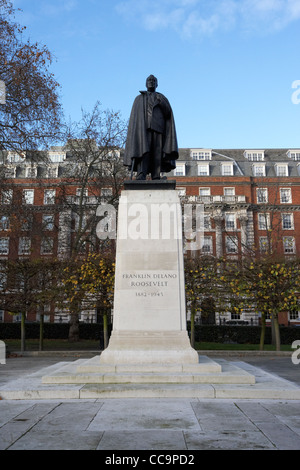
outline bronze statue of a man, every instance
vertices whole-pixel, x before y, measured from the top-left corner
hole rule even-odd
[[[178,159],[178,146],[174,119],[172,110],[168,100],[163,94],[156,92],[158,84],[157,78],[150,74],[146,81],[147,91],[141,91],[139,96],[135,97],[130,117],[124,157],[124,165],[137,173],[136,180],[145,180],[149,173],[152,179],[160,179],[161,172],[168,172],[176,167],[175,160]]]

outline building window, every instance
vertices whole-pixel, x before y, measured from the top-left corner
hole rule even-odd
[[[209,164],[199,164],[197,165],[198,169],[198,176],[209,176]]]
[[[57,178],[58,176],[58,166],[51,166],[47,168],[47,177],[50,178]]]
[[[233,174],[233,163],[223,163],[221,164],[222,168],[222,175],[225,176],[232,176]]]
[[[295,161],[300,161],[300,150],[298,149],[296,150],[289,150],[287,153],[288,157]]]
[[[212,154],[212,153],[211,149],[200,149],[202,150],[196,149],[191,149],[191,154],[192,160],[211,160]]]
[[[262,150],[245,150],[244,155],[249,161],[263,161],[264,159],[264,151]]]
[[[211,193],[210,188],[199,188],[199,196],[210,196]]]
[[[54,229],[54,215],[43,215],[42,220],[42,226],[43,230],[50,231]]]
[[[0,240],[0,255],[8,255],[9,253],[9,238],[7,237],[1,237]]]
[[[227,236],[226,239],[226,253],[229,254],[234,254],[238,253],[238,238],[235,236]]]
[[[253,165],[253,175],[256,177],[264,177],[265,175],[265,165],[263,164],[256,164],[258,165]]]
[[[28,231],[32,229],[33,220],[32,215],[29,215],[29,216],[22,220],[21,225],[21,230],[24,231]]]
[[[289,320],[299,320],[299,312],[298,307],[294,307],[293,309],[289,310]]]
[[[257,188],[256,191],[257,203],[267,203],[268,201],[268,189],[266,188]]]
[[[113,195],[113,191],[111,187],[107,187],[109,188],[102,188],[101,191],[101,196],[106,197],[111,197]],[[87,194],[86,195],[87,197]]]
[[[185,176],[185,164],[177,164],[176,169],[174,171],[174,175],[177,176]]]
[[[45,190],[44,193],[44,204],[46,205],[50,204],[54,204],[55,202],[55,190]]]
[[[226,213],[225,216],[225,226],[226,230],[227,230],[231,231],[236,229],[236,215],[233,213]]]
[[[27,178],[36,178],[37,174],[37,167],[33,166],[28,166],[27,168],[26,166],[25,174]]]
[[[280,202],[283,203],[292,203],[292,199],[291,190],[290,188],[280,188]]]
[[[21,255],[29,255],[31,251],[31,239],[28,237],[21,237],[19,240],[19,245],[18,254]]]
[[[2,199],[2,204],[11,204],[12,202],[13,195],[13,191],[12,189],[8,189],[6,190],[2,190],[2,196],[1,201]]]
[[[204,219],[203,223],[204,225],[204,230],[209,231],[211,230],[211,218],[210,214],[204,213]]]
[[[43,238],[41,244],[41,254],[52,254],[53,252],[53,248],[54,242],[53,238],[45,237],[47,238]]]
[[[293,230],[294,228],[293,214],[291,213],[283,213],[282,216],[282,228],[285,230]]]
[[[49,152],[48,155],[50,161],[54,163],[60,163],[64,161],[66,157],[66,155],[65,153],[53,152]]]
[[[258,216],[258,222],[259,230],[268,230],[270,227],[270,214],[268,213],[259,213]]]
[[[179,187],[177,188],[178,196],[183,197],[186,195],[186,188],[182,187],[182,188]]]
[[[25,154],[23,153],[17,154],[19,153],[9,152],[7,158],[8,162],[11,163],[19,163],[24,162],[25,158]]]
[[[259,237],[259,245],[260,253],[264,253],[265,254],[270,252],[270,239],[269,241],[268,237]]]
[[[210,236],[204,236],[202,240],[201,248],[201,252],[204,254],[212,254],[213,248],[212,241],[212,237]]]
[[[284,177],[288,176],[288,164],[276,164],[276,175],[279,177]]]
[[[1,216],[0,219],[0,231],[5,231],[9,230],[9,217],[7,216]]]
[[[230,188],[232,187],[227,188],[229,187],[225,188],[224,189],[224,196],[234,196],[235,194],[235,189],[234,187]]]
[[[23,190],[23,200],[25,204],[33,204],[34,202],[34,190],[32,189],[25,189],[27,190]]]
[[[296,252],[295,241],[294,237],[283,237],[283,243],[284,253],[287,254],[295,254]]]

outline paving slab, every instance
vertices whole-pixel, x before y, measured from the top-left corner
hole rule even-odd
[[[127,455],[147,456],[160,454],[165,455],[177,450],[179,454],[195,456],[200,464],[203,454],[196,452],[206,450],[283,450],[287,449],[300,450],[300,399],[271,398],[244,399],[232,398],[221,399],[214,397],[118,398],[75,398],[28,399],[0,399],[0,436],[1,450],[100,450],[99,462],[103,462],[106,456],[121,456],[123,451],[127,451]],[[49,369],[45,359],[32,362],[30,358],[8,359],[7,364],[0,367],[0,394],[4,389],[13,391],[15,384],[33,385],[38,385],[43,390],[50,386],[41,384],[41,377],[47,368],[47,373],[55,367],[52,357],[49,361]],[[290,375],[288,374],[289,362],[284,363],[282,377],[296,378],[294,382],[281,377],[279,368],[276,375],[271,374],[269,366],[265,370],[248,363],[244,360],[233,360],[234,365],[256,373],[256,383],[246,387],[269,384],[269,392],[274,385],[293,390],[299,386],[296,370],[290,364]],[[7,375],[3,373],[10,364],[13,364]],[[73,389],[73,384],[65,386]],[[200,386],[210,387],[207,383]],[[163,390],[163,384],[157,385]]]

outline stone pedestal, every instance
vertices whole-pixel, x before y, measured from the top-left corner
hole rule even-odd
[[[190,345],[186,325],[185,290],[182,233],[182,216],[180,203],[174,182],[162,181],[145,182],[131,181],[126,184],[119,201],[118,220],[113,330],[108,347],[100,356],[100,364],[168,364],[172,363],[187,364],[197,364],[199,359],[197,353]]]

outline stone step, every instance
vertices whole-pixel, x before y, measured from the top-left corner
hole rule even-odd
[[[226,362],[222,367],[216,363],[216,371],[213,371],[214,367],[214,361],[208,360],[202,358],[200,365],[191,365],[190,371],[188,365],[178,365],[177,370],[161,366],[160,371],[157,371],[158,365],[151,367],[148,363],[144,370],[141,364],[135,366],[131,365],[128,366],[124,365],[124,370],[107,370],[107,366],[92,365],[93,361],[82,362],[81,360],[63,366],[54,372],[42,377],[42,384],[223,384],[255,384],[255,376],[232,364]],[[93,370],[95,366],[97,371],[84,371],[85,368]],[[205,363],[208,367],[205,371]]]

